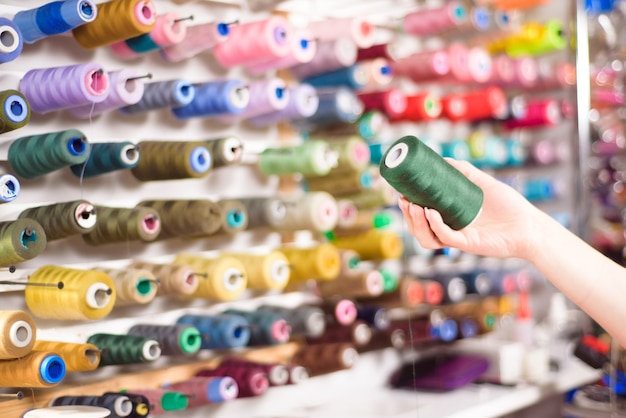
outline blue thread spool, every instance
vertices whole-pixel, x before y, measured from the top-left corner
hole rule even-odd
[[[234,115],[242,113],[245,109],[250,101],[249,91],[242,81],[236,80],[229,80],[227,81],[220,81],[203,83],[197,86],[196,95],[193,101],[186,106],[173,108],[172,111],[177,118],[183,120],[193,117],[205,117],[225,115]]]
[[[522,193],[529,201],[536,202],[543,202],[555,199],[561,195],[562,189],[560,184],[552,179],[548,178],[540,177],[526,180],[523,185]]]
[[[321,127],[342,124],[350,124],[356,122],[362,114],[364,109],[362,103],[354,93],[349,89],[344,87],[333,89],[318,89],[319,106],[317,111],[310,117],[303,120],[305,126],[314,127]],[[293,121],[299,125],[301,121]]]
[[[461,338],[472,338],[478,335],[479,331],[479,326],[476,320],[472,318],[462,318],[457,321],[458,322],[457,327],[458,325],[459,333]]]
[[[506,164],[510,166],[514,166],[516,167],[524,165],[527,159],[527,151],[525,147],[521,143],[521,142],[515,139],[508,139],[504,141],[507,155],[507,159]]]
[[[478,6],[473,8],[471,14],[470,18],[473,26],[477,31],[486,31],[490,29],[491,25],[491,14],[488,9]]]
[[[442,341],[447,342],[451,342],[457,339],[459,334],[459,328],[457,322],[451,319],[444,319],[436,324],[431,324],[431,336]]]
[[[224,314],[243,316],[249,323],[251,327],[250,334],[249,346],[259,346],[280,344],[288,341],[290,334],[290,328],[284,318],[277,314],[266,311],[245,311],[233,309],[229,309],[224,312]]]
[[[134,168],[138,163],[140,155],[138,150],[135,145],[129,142],[122,142],[116,143],[112,142],[110,143],[100,143],[92,144],[90,155],[85,163],[71,166],[71,170],[75,176],[87,178],[103,174],[118,170]]]
[[[303,82],[311,85],[317,88],[342,87],[346,87],[355,90],[363,89],[367,85],[368,79],[368,75],[366,70],[361,64],[356,64],[351,66],[333,71],[317,75],[304,79]]]
[[[7,18],[0,17],[0,63],[5,63],[16,59],[21,53],[23,49],[23,36],[20,31],[20,30],[16,24]]]
[[[469,144],[463,140],[452,140],[452,141],[441,143],[441,156],[445,158],[453,158],[459,160],[470,160],[471,156]]]
[[[370,161],[372,164],[379,165],[382,160],[382,158],[388,148],[390,144],[386,143],[375,143],[369,145],[370,153]]]
[[[242,347],[246,346],[249,342],[250,338],[250,325],[246,319],[241,316],[221,314],[223,315],[206,316],[196,315],[184,315],[177,320],[178,324],[192,325],[198,330],[203,337],[201,349],[228,349]]]
[[[147,83],[144,86],[144,92],[140,101],[134,104],[120,108],[120,111],[125,114],[135,114],[160,109],[184,106],[190,103],[194,98],[196,93],[195,88],[190,82],[182,80],[171,80],[159,82]]]

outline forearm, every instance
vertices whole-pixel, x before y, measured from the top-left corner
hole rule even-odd
[[[538,240],[541,244],[531,252],[527,258],[540,272],[615,338],[619,341],[621,345],[626,346],[626,303],[623,298],[626,293],[626,269],[603,255],[574,234],[563,227],[547,215],[540,213],[538,217],[538,230],[545,239]]]

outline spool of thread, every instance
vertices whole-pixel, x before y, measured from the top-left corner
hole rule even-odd
[[[290,69],[291,73],[300,80],[320,74],[336,70],[353,65],[356,61],[357,51],[357,47],[353,40],[345,37],[340,37],[335,39],[317,42],[317,51],[311,62],[294,65]]]
[[[381,273],[375,269],[368,271],[360,271],[353,277],[348,278],[344,277],[340,277],[336,280],[321,282],[317,282],[317,290],[321,297],[331,297],[336,296],[352,298],[369,297],[375,297],[383,294],[383,278]]]
[[[56,386],[64,379],[66,372],[65,364],[62,358],[54,353],[33,351],[18,359],[8,360],[0,362],[0,386],[5,387],[40,388],[48,388]]]
[[[357,277],[360,273],[359,266],[361,262],[360,256],[354,250],[349,249],[345,250],[340,250],[341,264],[341,268],[340,272],[339,277],[346,278],[352,278]]]
[[[385,114],[388,118],[393,119],[398,117],[406,111],[407,105],[406,95],[399,90],[393,88],[388,90],[375,92],[363,93],[359,94],[359,98],[363,104],[365,111],[379,111]]]
[[[236,137],[226,137],[224,138],[212,139],[204,141],[205,145],[210,152],[213,162],[213,169],[237,164],[242,162],[244,146],[242,140]]]
[[[307,178],[304,187],[311,192],[326,192],[336,197],[341,197],[359,192],[371,188],[374,181],[371,169],[360,172],[352,172],[344,174],[339,174],[335,176],[311,177]]]
[[[183,393],[188,397],[189,402],[188,407],[193,408],[203,406],[209,404],[219,403],[232,400],[238,397],[239,389],[237,383],[232,377],[195,377],[168,385],[167,389]]]
[[[391,185],[410,201],[424,207],[433,208],[440,212],[445,222],[455,230],[459,230],[470,224],[478,215],[482,206],[483,198],[482,190],[451,166],[431,149],[414,136],[407,136],[398,140],[389,148],[380,167],[382,177],[386,179]],[[430,174],[423,175],[423,169],[428,170]]]
[[[393,220],[390,214],[387,212],[359,211],[352,222],[348,225],[339,226],[333,230],[333,237],[354,235],[365,232],[373,228],[376,229],[380,229],[392,224]]]
[[[317,88],[340,87],[346,87],[355,90],[360,90],[366,87],[369,79],[369,75],[365,67],[359,64],[354,64],[351,66],[319,74],[305,78],[303,82],[311,85]]]
[[[362,114],[364,110],[363,106],[360,100],[351,90],[344,88],[339,88],[335,89],[317,89],[319,103],[317,111],[311,116],[305,119],[297,119],[293,121],[296,125],[305,129],[314,129],[352,123],[356,122]]]
[[[385,331],[390,337],[396,348],[403,348],[415,345],[423,345],[436,343],[441,341],[446,342],[450,342],[456,340],[458,333],[458,324],[453,320],[449,319],[445,319],[434,325],[429,319],[419,318],[414,318],[409,321],[405,320],[399,321],[392,321],[389,328]]]
[[[169,62],[179,62],[197,55],[203,52],[211,50],[218,44],[225,41],[229,37],[231,24],[222,22],[211,22],[207,23],[186,27],[186,34],[183,40],[179,42],[165,47],[159,51],[163,59]]]
[[[383,268],[379,270],[383,278],[383,291],[386,293],[393,291],[397,288],[398,284],[398,280],[399,280],[397,275],[388,270]]]
[[[85,63],[66,66],[52,67],[40,69],[32,69],[26,72],[20,82],[19,89],[28,100],[31,110],[36,113],[44,114],[54,111],[85,105],[89,105],[102,102],[107,98],[110,88],[110,82],[107,74],[98,63]]]
[[[104,273],[91,270],[82,270],[53,266],[44,266],[37,269],[28,279],[28,283],[39,284],[47,286],[26,285],[25,294],[26,304],[33,315],[40,318],[47,319],[74,320],[92,320],[101,319],[107,316],[114,306],[116,294],[112,279]]]
[[[153,209],[144,207],[128,208],[119,208],[99,206],[95,206],[95,210],[98,215],[95,228],[89,232],[82,234],[83,239],[87,244],[95,246],[113,243],[136,241],[149,242],[154,241],[159,235],[161,228],[161,222],[158,213]]]
[[[36,325],[33,319],[27,312],[19,311],[4,310],[0,312],[1,335],[0,346],[0,360],[6,360],[19,358],[23,357],[32,351],[36,340]]]
[[[291,87],[287,89],[288,102],[286,107],[282,110],[278,110],[267,113],[248,119],[250,125],[262,127],[272,125],[276,123],[288,121],[295,119],[307,118],[315,114],[319,106],[319,98],[316,90],[309,84],[303,83]]]
[[[216,233],[222,226],[222,222],[223,214],[219,204],[209,200],[145,200],[137,204],[137,207],[143,207],[150,208],[158,212],[162,225],[159,235],[159,239],[166,239],[176,237],[191,237],[209,235]]]
[[[409,34],[421,36],[426,36],[440,33],[446,30],[453,29],[464,24],[468,19],[468,10],[461,2],[451,1],[442,6],[433,8],[426,8],[406,14],[402,21],[402,29]]]
[[[110,268],[95,268],[94,270],[103,272],[113,279],[117,295],[116,300],[116,304],[122,305],[139,304],[147,304],[153,301],[157,294],[157,278],[148,270],[143,270],[131,268],[120,269]]]
[[[307,344],[312,345],[334,343],[345,343],[352,344],[357,347],[361,347],[366,345],[371,341],[372,335],[372,331],[368,324],[363,321],[358,320],[348,326],[337,325],[335,324],[329,326],[323,335],[317,338],[307,338],[306,340]]]
[[[258,197],[260,198],[252,198],[240,199],[240,202],[244,204],[247,210],[248,216],[248,229],[253,229],[266,227],[275,228],[279,228],[283,223],[287,215],[287,205],[281,199],[268,197],[270,198]]]
[[[563,183],[557,180],[545,177],[538,177],[536,178],[528,179],[523,183],[521,193],[529,200],[533,202],[544,202],[557,199],[563,195],[564,191],[564,187]]]
[[[116,394],[111,393],[98,396],[62,396],[54,398],[50,403],[50,406],[92,406],[104,408],[109,411],[110,415],[107,415],[111,418],[124,418],[134,416],[133,411],[133,404],[128,397],[123,394]]]
[[[344,196],[342,198],[352,201],[359,210],[378,209],[381,207],[389,206],[393,204],[397,201],[398,196],[394,189],[385,185],[381,186],[381,187],[363,190],[358,193]]]
[[[97,17],[91,22],[73,29],[72,33],[78,44],[87,49],[93,49],[151,32],[156,24],[156,12],[153,3],[149,0],[118,0],[98,4]]]
[[[58,354],[64,361],[67,372],[82,372],[93,371],[98,367],[100,360],[100,351],[95,345],[89,344],[82,344],[53,341],[48,341],[36,340],[33,350],[37,352],[52,352]]]
[[[308,27],[312,34],[318,39],[323,41],[328,40],[332,40],[343,37],[349,38],[360,48],[367,48],[374,44],[375,36],[375,26],[364,18],[360,17],[352,17],[348,18],[337,18],[312,21]]]
[[[451,158],[463,160],[471,160],[471,155],[470,146],[467,140],[460,139],[448,141],[441,144],[441,156],[444,158]]]
[[[366,88],[371,89],[376,89],[388,86],[393,81],[393,74],[390,62],[386,59],[382,58],[378,58],[370,61],[361,62],[367,72],[368,78]]]
[[[357,307],[357,320],[363,321],[375,330],[380,331],[384,330],[388,328],[390,324],[390,319],[388,310],[386,308],[370,305],[361,305]]]
[[[205,177],[212,168],[212,160],[208,149],[199,141],[141,141],[137,145],[142,155],[136,166],[132,168],[131,172],[135,178],[142,181],[168,180]]]
[[[382,160],[382,158],[387,149],[389,144],[383,143],[379,143],[375,144],[369,144],[370,154],[370,163],[374,165],[379,165]]]
[[[347,327],[356,321],[357,313],[357,309],[354,301],[344,298],[335,298],[329,298],[322,300],[318,306],[325,313],[327,321],[327,325],[336,323]]]
[[[492,28],[492,13],[490,8],[478,5],[472,5],[467,11],[467,18],[461,23],[443,32],[444,38],[448,40],[462,38],[466,39],[476,36],[480,37],[484,33],[490,31]]]
[[[132,115],[159,109],[184,107],[190,104],[194,99],[196,91],[193,84],[185,80],[176,79],[174,80],[160,81],[144,84],[144,92],[139,101],[134,104],[122,107],[119,110],[124,114]]]
[[[288,40],[290,44],[290,49],[288,54],[282,57],[272,59],[256,63],[247,67],[248,71],[254,75],[260,75],[268,72],[291,67],[300,64],[312,62],[317,53],[317,41],[313,35],[307,30],[295,30],[290,36]]]
[[[86,342],[95,346],[100,350],[100,356],[99,367],[111,365],[120,365],[146,363],[157,360],[161,355],[161,349],[159,344],[156,340],[134,335],[123,335],[98,333],[91,335]]]
[[[282,252],[274,250],[266,254],[252,254],[234,253],[228,252],[223,254],[236,258],[245,266],[248,273],[248,288],[256,290],[282,290],[288,283],[290,275],[289,262],[285,255]]]
[[[309,371],[310,377],[331,373],[337,371],[350,369],[355,365],[359,357],[358,353],[352,344],[340,343],[323,344],[307,346],[303,346],[296,352],[291,361],[304,367]]]
[[[181,22],[186,19],[181,19],[177,13],[170,12],[158,15],[156,21],[154,28],[149,32],[138,36],[114,43],[109,46],[112,52],[118,57],[124,59],[128,59],[137,57],[143,54],[160,50],[165,47],[180,43],[186,36],[187,27]]]
[[[135,260],[128,267],[132,269],[144,269],[150,271],[156,277],[159,282],[157,291],[157,295],[190,295],[195,292],[199,284],[199,280],[192,267],[182,264],[162,264],[139,261]]]
[[[199,371],[196,375],[196,377],[232,377],[237,384],[239,391],[238,398],[242,398],[259,396],[265,393],[269,387],[269,382],[266,374],[259,368],[241,368],[219,367],[215,369],[204,369]]]
[[[291,273],[290,282],[295,283],[299,283],[304,282],[310,279],[323,280],[334,280],[339,276],[341,260],[338,250],[334,245],[324,243],[310,248],[283,247],[279,250],[284,253],[293,267]]]
[[[281,16],[275,15],[267,19],[240,24],[232,27],[230,35],[225,41],[214,46],[213,53],[218,62],[225,68],[231,68],[237,66],[252,66],[259,62],[282,57],[288,54],[290,50],[290,45],[288,41],[289,25],[285,18]]]
[[[90,0],[71,0],[69,1],[56,1],[45,4],[37,8],[19,11],[14,15],[13,20],[14,24],[18,27],[25,43],[31,44],[46,37],[65,33],[77,27],[96,20],[98,10],[96,4]]]
[[[506,121],[504,125],[507,129],[526,128],[535,128],[548,127],[557,125],[561,122],[562,118],[559,108],[558,102],[553,99],[549,98],[547,99],[536,100],[527,103],[527,109],[525,117],[518,119],[510,119]]]
[[[549,89],[570,88],[575,84],[576,78],[576,68],[572,63],[566,62],[552,62],[552,60],[543,59],[539,59],[537,63],[538,67],[538,79],[535,88]]]
[[[461,276],[451,272],[445,273],[436,274],[432,279],[441,284],[444,290],[444,303],[457,303],[462,301],[466,297],[467,291],[467,287],[465,282]]]
[[[101,102],[88,104],[69,108],[68,111],[74,116],[81,119],[88,119],[106,112],[128,106],[134,105],[140,101],[143,97],[145,88],[143,79],[149,76],[145,76],[139,75],[139,73],[132,69],[123,69],[121,70],[108,72],[107,75],[109,79],[109,92],[105,100]]]
[[[567,46],[568,42],[562,22],[557,19],[552,19],[544,24],[533,22],[527,22],[521,27],[519,32],[494,44],[490,45],[491,53],[503,50],[510,56],[515,57],[526,55],[536,56],[564,49]]]
[[[0,16],[0,64],[15,60],[21,53],[23,49],[23,44],[24,40],[20,30],[16,24],[11,20]]]
[[[266,176],[275,175],[280,175],[301,174],[307,176],[322,176],[328,174],[337,162],[336,155],[332,152],[328,143],[324,141],[308,141],[299,145],[291,146],[283,146],[275,148],[269,147],[262,151],[259,157],[259,168]]]
[[[400,278],[396,289],[392,291],[384,293],[380,296],[375,298],[360,298],[359,300],[375,306],[383,307],[391,309],[400,307],[413,309],[424,301],[424,289],[421,283],[413,278],[407,276]]]
[[[468,113],[468,108],[469,106],[463,95],[457,94],[452,93],[445,96],[441,99],[442,109],[442,116],[452,121],[458,121],[464,119]]]
[[[371,230],[357,235],[342,237],[336,237],[331,243],[339,249],[350,249],[356,251],[362,260],[367,260],[396,259],[401,257],[403,250],[403,246],[402,241],[396,233],[389,231],[383,231],[376,229]]]
[[[216,315],[188,315],[181,316],[177,321],[178,324],[189,325],[195,327],[200,333],[202,337],[201,349],[232,349],[246,346],[249,342],[250,338],[250,324],[243,316],[222,314]]]
[[[119,170],[124,170],[133,168],[139,163],[140,153],[136,146],[130,142],[108,142],[104,143],[99,143],[91,144],[91,149],[88,159],[82,164],[77,164],[70,167],[74,175],[80,178],[88,178]]]
[[[283,202],[285,209],[284,216],[279,224],[274,228],[281,231],[311,230],[314,231],[327,231],[333,229],[337,223],[338,219],[338,210],[336,200],[329,194],[325,192],[310,192],[295,198],[285,199]]]
[[[368,111],[358,118],[358,119],[354,124],[345,126],[345,128],[339,128],[340,131],[348,135],[355,134],[367,141],[371,141],[379,137],[384,130],[388,127],[388,119],[383,113],[376,111]]]
[[[289,381],[289,371],[286,365],[279,363],[268,363],[252,361],[240,358],[232,357],[227,357],[221,361],[219,367],[234,368],[260,368],[267,376],[270,386],[285,386]]]
[[[469,150],[471,155],[471,159],[474,164],[479,167],[488,167],[497,168],[504,167],[507,163],[509,155],[505,141],[501,138],[483,135],[479,133],[475,133],[466,141],[469,145]]]
[[[360,62],[372,60],[379,58],[383,58],[393,62],[397,60],[398,56],[398,51],[396,45],[392,43],[381,43],[383,44],[378,44],[365,48],[359,48],[357,54],[357,62]]]
[[[31,114],[29,104],[27,99],[22,93],[17,90],[9,89],[0,92],[0,134],[12,131],[23,127],[29,122]],[[0,31],[3,29],[0,25]]]
[[[406,96],[407,104],[405,111],[401,114],[395,117],[389,118],[393,121],[406,121],[417,122],[430,121],[438,118],[442,112],[442,105],[440,99],[427,92],[423,92],[415,95]]]
[[[477,121],[487,119],[498,118],[499,116],[507,113],[508,105],[504,91],[498,87],[494,87],[492,86],[485,89],[466,93],[463,97],[467,104],[467,111],[463,118],[469,121]]]
[[[185,264],[191,266],[199,274],[206,275],[200,282],[192,296],[196,298],[200,298],[224,301],[234,300],[240,297],[246,289],[247,281],[247,275],[245,267],[240,261],[235,258],[226,256],[221,256],[218,258],[207,258],[190,254],[180,254],[174,259],[174,264]]]
[[[190,403],[187,395],[181,392],[172,391],[164,389],[144,389],[140,390],[134,389],[131,391],[126,391],[122,392],[130,398],[140,395],[147,398],[150,414],[155,415],[173,411],[181,411],[186,409]]]
[[[250,338],[247,346],[260,346],[281,344],[285,343],[289,340],[291,330],[285,319],[272,312],[264,311],[248,311],[233,309],[229,309],[223,312],[225,315],[235,315],[243,317],[250,325]]]
[[[225,115],[219,118],[223,122],[230,123],[240,119],[245,119],[252,118],[269,113],[282,110],[287,107],[289,99],[289,93],[285,82],[279,78],[269,78],[271,79],[251,81],[249,84],[249,102],[243,111],[234,115]]]
[[[338,215],[338,219],[337,223],[336,228],[344,228],[349,227],[355,223],[358,216],[358,210],[354,204],[350,200],[342,199],[337,200]]]
[[[78,201],[65,202],[49,205],[29,208],[21,212],[18,216],[19,219],[28,218],[37,221],[41,226],[45,233],[46,240],[51,241],[89,232],[95,228],[97,220],[97,215],[94,206],[84,200],[76,200]]]
[[[43,227],[36,221],[32,219],[24,218],[13,221],[0,222],[0,265],[6,267],[14,265],[34,258],[41,254],[44,250],[47,242],[45,233]]]
[[[104,418],[106,417],[115,418],[110,416],[110,411],[105,408],[89,406],[56,406],[52,407],[30,409],[23,414],[22,418],[49,418],[61,416],[71,418],[73,417],[78,418]]]
[[[221,200],[217,202],[221,216],[221,227],[219,231],[232,235],[247,229],[248,219],[247,211],[245,205],[239,201],[234,199],[228,199],[226,200]]]
[[[132,335],[147,338],[158,342],[161,349],[161,354],[165,356],[175,356],[192,355],[196,353],[200,350],[202,342],[202,338],[199,332],[195,327],[181,324],[169,325],[136,324],[128,330],[128,335]]]
[[[399,76],[406,77],[417,83],[438,79],[449,74],[451,70],[450,56],[448,50],[426,50],[418,52],[397,60],[393,62],[391,66],[394,76]]]
[[[208,117],[226,115],[237,115],[243,112],[247,107],[251,99],[250,92],[247,86],[243,84],[240,80],[227,80],[225,81],[219,81],[207,82],[196,85],[194,98],[188,105],[180,107],[176,107],[172,109],[174,116],[181,120],[185,120],[194,117]]]
[[[336,153],[338,157],[337,163],[328,174],[332,176],[366,170],[370,159],[369,148],[363,140],[354,136],[348,136],[348,137],[329,140],[328,143],[330,150]]]
[[[321,335],[326,328],[325,314],[323,310],[317,307],[304,305],[292,308],[288,308],[280,306],[270,305],[262,305],[257,308],[260,311],[265,311],[274,313],[285,319],[291,330],[291,336],[298,336],[317,337]]]

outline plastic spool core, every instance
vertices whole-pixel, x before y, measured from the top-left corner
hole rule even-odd
[[[77,9],[80,15],[85,21],[89,21],[95,18],[94,9],[92,4],[88,1],[81,1],[79,4]]]
[[[259,393],[265,390],[268,386],[268,381],[266,377],[262,374],[260,373],[256,373],[258,374],[255,374],[251,377],[250,382],[251,386]]]
[[[224,158],[229,162],[234,162],[239,161],[243,153],[242,151],[243,147],[241,141],[237,138],[232,138],[232,137],[225,140],[223,148],[224,150]]]
[[[114,406],[114,411],[117,416],[122,417],[127,417],[132,413],[133,409],[133,404],[128,397],[122,396],[115,399]]]
[[[218,33],[221,37],[225,37],[229,35],[230,31],[229,25],[224,23],[218,23],[216,27]]]
[[[283,343],[288,341],[290,336],[291,328],[285,320],[281,319],[274,322],[271,327],[271,334],[274,339],[279,342]]]
[[[137,291],[141,296],[145,296],[149,295],[152,291],[152,283],[149,279],[145,277],[142,277],[138,279],[138,280],[135,287]]]
[[[2,201],[9,202],[14,200],[17,196],[19,192],[20,188],[19,184],[13,176],[9,175],[0,176],[0,198]]]
[[[94,207],[90,204],[85,203],[81,203],[76,207],[74,217],[79,227],[86,229],[90,229],[96,224],[97,218]]]
[[[488,275],[484,273],[481,273],[475,278],[474,285],[479,294],[483,295],[489,293],[491,289],[491,283]]]
[[[12,345],[19,348],[23,348],[29,345],[33,338],[33,330],[30,324],[25,321],[17,321],[11,325],[9,332],[9,338]]]
[[[286,43],[287,39],[287,32],[285,27],[281,26],[277,26],[274,30],[274,38],[275,40],[278,45],[283,45]]]
[[[98,70],[92,72],[87,76],[88,86],[90,93],[99,96],[105,94],[108,90],[108,77],[103,70]]]
[[[460,278],[456,277],[451,279],[448,285],[448,294],[450,299],[455,302],[460,301],[465,296],[466,292],[466,287],[465,282]]]
[[[227,212],[227,222],[228,226],[233,228],[237,228],[241,227],[244,223],[245,219],[245,215],[244,214],[241,210],[237,209],[234,209]]]
[[[304,367],[300,366],[293,366],[293,367],[290,372],[290,378],[292,383],[299,383],[309,378],[310,377],[308,372]]]
[[[145,2],[138,3],[135,8],[135,17],[141,24],[146,25],[151,25],[156,20],[155,12],[152,5],[149,1],[143,1]]]
[[[364,67],[360,65],[356,65],[354,68],[352,75],[353,78],[355,83],[361,86],[362,86],[366,85],[369,79],[369,75],[367,71]]]
[[[153,215],[147,215],[142,218],[141,224],[143,231],[149,234],[153,234],[157,232],[158,231],[160,226],[160,222],[157,216]]]
[[[309,40],[305,39],[301,39],[299,43],[300,48],[304,50],[306,50],[309,46]]]
[[[271,369],[268,376],[271,382],[275,385],[284,385],[288,382],[289,378],[289,372],[286,367],[281,365],[277,365]]]
[[[29,244],[37,242],[38,238],[37,237],[36,231],[33,230],[29,228],[25,228],[21,233],[20,240],[21,244],[25,249],[29,249]]]
[[[395,330],[391,333],[390,338],[390,340],[392,344],[393,347],[397,348],[401,348],[405,346],[407,342],[406,335],[402,330]]]
[[[347,367],[352,367],[356,362],[358,358],[358,352],[353,348],[348,348],[342,352],[341,355],[341,360],[343,364]]]
[[[272,280],[276,283],[283,284],[288,280],[290,273],[289,265],[285,261],[281,260],[276,260],[271,266],[271,276]]]
[[[186,273],[185,275],[184,284],[189,287],[196,287],[198,279],[196,274],[192,272],[193,273]]]
[[[9,26],[0,26],[0,52],[5,53],[10,53],[14,51],[18,48],[19,44],[19,36],[15,29]]]
[[[397,144],[389,150],[385,159],[385,163],[386,167],[391,168],[395,168],[399,166],[407,157],[409,152],[409,147],[405,142]]]
[[[190,97],[194,89],[190,84],[181,84],[179,87],[178,94],[181,98],[185,99]]]
[[[126,145],[121,149],[120,154],[120,158],[124,164],[129,165],[133,165],[138,162],[139,158],[139,152],[134,145]]]
[[[9,97],[10,102],[8,108],[9,112],[9,116],[12,121],[17,122],[21,122],[26,118],[27,114],[25,104],[18,95]]]
[[[146,342],[145,342],[142,348],[142,354],[145,360],[149,361],[153,361],[157,359],[161,356],[161,349],[157,341],[151,340]]]
[[[237,109],[244,109],[248,104],[250,100],[250,91],[248,86],[238,86],[233,88],[232,88],[229,94],[229,100],[233,106]]]
[[[239,269],[233,268],[228,268],[224,273],[222,277],[222,281],[224,288],[230,291],[236,291],[241,287],[243,278],[244,277],[242,273]]]
[[[547,118],[550,123],[555,124],[559,122],[560,120],[560,110],[557,102],[552,100],[547,104],[546,109],[546,116]]]
[[[51,355],[44,358],[44,359],[40,365],[39,373],[41,378],[46,382],[51,384],[55,384],[60,382],[64,378],[66,369],[65,364],[60,357],[55,355]]]
[[[111,296],[111,290],[108,286],[103,283],[93,283],[88,289],[85,296],[85,300],[88,306],[93,309],[102,309],[106,307],[110,302]]]
[[[384,289],[383,286],[383,277],[381,273],[377,271],[373,271],[367,275],[366,280],[366,286],[369,292],[373,295],[378,295],[382,293]]]
[[[287,214],[287,210],[286,206],[283,201],[277,200],[273,200],[270,204],[270,209],[271,217],[275,222],[284,220]]]
[[[366,324],[361,323],[356,326],[354,330],[354,341],[358,344],[367,344],[370,340],[372,336],[372,331],[370,327]]]
[[[229,400],[236,398],[238,394],[238,386],[233,378],[229,377],[222,377],[222,392],[224,399]]]
[[[337,303],[335,311],[335,316],[338,322],[345,325],[352,323],[356,319],[357,313],[355,305],[351,302],[347,300],[344,300]]]
[[[323,313],[315,311],[311,314],[308,319],[306,324],[308,329],[307,335],[312,337],[316,337],[322,335],[325,329],[325,317]]]
[[[69,152],[73,155],[77,156],[81,155],[86,152],[87,147],[86,144],[86,137],[76,137],[70,138],[67,145]]]
[[[100,357],[97,355],[97,351],[95,351],[91,349],[86,349],[84,353],[84,355],[87,359],[90,364],[94,365],[98,362]]]

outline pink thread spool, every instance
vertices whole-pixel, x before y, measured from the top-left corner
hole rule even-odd
[[[188,27],[187,27],[185,36],[183,40],[175,44],[165,47],[160,51],[162,58],[169,62],[179,62],[192,57],[198,54],[212,49],[217,45],[227,40],[230,33],[230,25],[222,22],[212,22]]]
[[[490,54],[485,49],[478,47],[468,48],[458,42],[448,47],[448,54],[450,66],[450,74],[442,78],[444,80],[465,83],[484,83],[490,80],[492,72],[492,63]]]
[[[375,27],[365,19],[360,17],[353,18],[329,19],[311,22],[308,27],[312,34],[318,39],[322,41],[337,39],[343,37],[348,37],[360,48],[366,48],[373,45],[375,37]]]
[[[358,95],[359,98],[363,104],[365,111],[382,111],[388,118],[393,119],[400,117],[405,111],[407,107],[407,100],[406,95],[399,90],[394,88],[384,91],[373,92],[367,93],[362,93]]]
[[[289,101],[289,93],[285,82],[279,78],[273,78],[266,80],[260,80],[254,81],[249,84],[249,91],[250,101],[244,110],[240,113],[236,115],[224,116],[219,119],[223,122],[230,123],[236,120],[247,119],[285,109]]]
[[[281,16],[273,16],[264,20],[237,25],[231,29],[231,33],[227,40],[216,45],[213,49],[214,54],[219,63],[226,68],[231,68],[237,66],[251,66],[257,63],[285,56],[290,52],[290,44],[288,40],[288,22]]]
[[[537,60],[538,70],[538,79],[535,88],[544,90],[551,89],[560,89],[574,86],[576,82],[576,69],[574,65],[567,62],[553,63],[546,60]]]
[[[291,67],[291,71],[294,76],[300,79],[336,70],[353,65],[356,61],[357,51],[357,46],[351,39],[343,37],[333,40],[318,42],[316,54],[310,62],[296,65]]]
[[[515,67],[512,58],[506,55],[498,55],[492,59],[492,76],[490,82],[494,84],[501,85],[510,85],[514,82],[515,78]]]
[[[521,119],[516,119],[508,120],[503,124],[507,129],[524,128],[537,128],[550,126],[554,126],[561,122],[561,114],[558,101],[551,99],[543,99],[534,101],[528,103],[526,116]]]
[[[449,74],[451,69],[449,55],[447,51],[422,51],[391,63],[392,72],[396,76],[404,76],[416,82],[420,82],[431,81],[440,78]]]
[[[445,30],[454,28],[463,24],[467,21],[468,17],[467,10],[461,3],[453,1],[441,7],[424,9],[408,14],[404,17],[402,24],[405,32],[413,35],[424,36],[435,34]]]
[[[387,59],[382,58],[378,58],[368,61],[360,62],[368,76],[368,81],[366,85],[366,89],[373,89],[386,87],[393,81],[393,75],[390,63]]]
[[[281,69],[288,68],[299,64],[303,64],[311,62],[317,53],[317,43],[314,39],[313,35],[308,31],[298,31],[290,36],[290,50],[288,54],[283,57],[258,63],[247,68],[250,73],[254,75],[260,75],[266,72]]]

